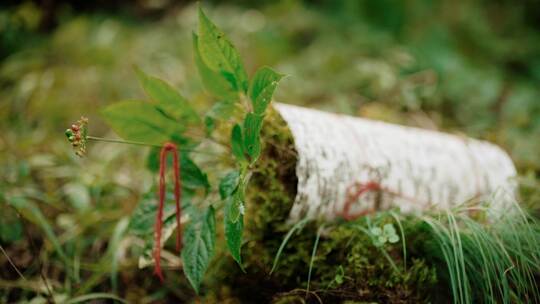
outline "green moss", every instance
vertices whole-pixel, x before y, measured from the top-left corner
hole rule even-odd
[[[348,303],[377,302],[385,303],[428,302],[429,292],[436,282],[435,270],[427,265],[420,259],[409,259],[407,269],[403,269],[401,246],[390,246],[384,248],[398,266],[398,272],[394,269],[378,248],[374,246],[370,237],[357,228],[365,225],[365,219],[352,223],[338,223],[327,226],[322,234],[316,256],[314,260],[310,285],[310,292],[306,292],[308,274],[311,256],[319,224],[313,222],[305,226],[301,232],[294,235],[284,249],[277,268],[272,275],[269,274],[276,253],[285,235],[290,228],[286,223],[296,192],[297,181],[295,171],[297,157],[292,136],[285,123],[276,111],[272,110],[267,116],[262,136],[263,152],[249,186],[246,207],[246,230],[242,256],[243,256],[246,273],[242,273],[229,256],[225,258],[225,262],[221,262],[215,276],[215,282],[229,286],[227,296],[218,298],[222,301],[232,298],[239,299],[243,302],[272,303],[316,303],[320,300],[332,303],[340,303],[346,301],[355,301]],[[382,216],[381,221],[387,220]]]
[[[419,303],[428,301],[430,290],[436,281],[435,270],[429,267],[420,259],[411,259],[406,270],[403,266],[401,246],[392,245],[379,248],[374,246],[370,237],[357,229],[357,225],[365,225],[361,219],[360,221],[346,225],[339,225],[333,228],[321,244],[313,274],[320,279],[312,283],[314,289],[326,289],[331,298],[337,300],[346,299],[358,301],[374,301],[384,303],[397,303],[410,302]],[[392,266],[388,260],[384,257],[380,250],[385,250],[398,267],[397,272]]]

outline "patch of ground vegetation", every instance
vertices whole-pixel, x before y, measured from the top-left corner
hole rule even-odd
[[[40,28],[40,16],[47,16],[47,11],[29,1],[6,3],[0,9],[0,88],[0,206],[5,207],[0,215],[0,239],[7,255],[0,254],[0,302],[30,301],[36,304],[105,292],[138,303],[198,301],[179,269],[167,269],[164,285],[152,275],[152,268],[139,269],[137,242],[120,229],[156,180],[143,164],[147,152],[139,148],[106,144],[92,144],[87,160],[75,158],[62,133],[67,123],[87,114],[95,135],[108,136],[96,109],[124,97],[139,98],[143,96],[131,68],[135,64],[171,82],[203,108],[213,101],[203,93],[193,65],[190,40],[196,14],[196,5],[183,4],[160,8],[136,8],[143,15],[151,10],[150,18],[132,15],[126,11],[107,11],[102,5],[94,11],[78,12],[65,2],[57,12],[57,26],[44,30]],[[302,1],[265,1],[254,3],[217,4],[209,10],[246,57],[247,70],[263,62],[288,75],[277,93],[277,100],[415,126],[464,133],[496,142],[509,151],[520,171],[521,203],[540,214],[540,159],[538,134],[540,63],[539,15],[535,1],[486,3],[481,1],[440,1],[418,2],[374,1],[328,1],[315,4]],[[249,299],[287,303],[316,302],[320,299],[348,303],[431,301],[435,303],[451,302],[451,279],[428,226],[402,220],[407,240],[407,257],[404,261],[400,243],[383,247],[400,271],[396,271],[363,232],[354,233],[355,224],[325,227],[313,263],[309,292],[306,292],[312,251],[319,227],[316,223],[307,224],[300,233],[295,233],[284,248],[276,270],[269,276],[276,252],[290,227],[283,225],[294,196],[292,155],[288,154],[292,144],[282,124],[271,125],[264,131],[278,136],[274,147],[266,146],[259,173],[254,176],[247,208],[250,220],[243,250],[246,274],[223,252],[215,258],[202,290],[205,302],[243,303]],[[508,229],[506,250],[516,248],[530,252],[540,243],[536,235],[511,243],[521,226]],[[482,268],[474,264],[469,276],[483,278]],[[481,257],[476,245],[472,243],[469,256]],[[5,256],[10,257],[25,279],[15,272]],[[505,261],[502,273],[516,275]],[[518,291],[523,284],[514,280],[508,286]],[[535,302],[532,298],[524,300],[508,295],[513,302]],[[480,280],[472,288],[481,295]],[[272,160],[276,154],[286,161]],[[391,221],[386,214],[379,221]],[[530,246],[515,246],[529,241]]]

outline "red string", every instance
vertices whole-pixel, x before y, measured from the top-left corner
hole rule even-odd
[[[343,211],[341,215],[345,220],[349,221],[354,220],[362,216],[367,215],[376,211],[373,207],[367,210],[355,213],[351,213],[351,208],[354,203],[365,193],[372,191],[378,191],[387,193],[391,195],[405,199],[415,203],[422,203],[414,198],[409,197],[400,193],[384,187],[378,183],[373,181],[365,183],[356,182],[347,188],[346,200],[345,201]]]
[[[159,181],[159,187],[158,191],[159,197],[159,204],[155,224],[155,242],[153,255],[155,262],[155,270],[154,272],[160,279],[163,283],[164,279],[162,272],[160,260],[161,252],[161,237],[163,221],[163,210],[166,191],[165,180],[166,158],[168,152],[172,152],[173,158],[174,184],[174,193],[176,208],[176,220],[178,231],[176,241],[176,249],[179,253],[182,245],[181,242],[182,231],[180,223],[181,213],[181,207],[180,202],[181,198],[180,167],[178,159],[178,151],[175,144],[168,142],[163,145],[160,154]]]
[[[356,183],[350,186],[347,190],[347,194],[343,210],[342,216],[345,220],[350,221],[362,216],[363,216],[375,211],[373,209],[369,209],[361,212],[355,213],[350,213],[351,206],[356,202],[361,195],[367,192],[372,191],[378,191],[382,189],[379,183],[373,182],[369,182],[364,184]]]

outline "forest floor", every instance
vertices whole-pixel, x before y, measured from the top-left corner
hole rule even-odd
[[[64,130],[82,115],[89,117],[92,133],[99,136],[113,137],[99,116],[99,108],[121,99],[136,99],[144,96],[133,71],[134,64],[182,88],[183,94],[204,104],[205,100],[192,58],[191,33],[196,27],[196,4],[171,7],[155,16],[142,16],[125,12],[91,11],[77,13],[66,9],[59,13],[59,25],[45,33],[38,27],[42,10],[29,2],[0,10],[0,36],[2,40],[0,75],[0,201],[3,210],[0,214],[0,302],[26,301],[43,304],[51,294],[58,303],[67,299],[84,300],[102,296],[119,297],[129,302],[188,301],[194,296],[181,272],[172,272],[163,285],[153,276],[151,268],[137,269],[137,257],[141,250],[122,234],[133,211],[156,179],[145,167],[147,149],[113,144],[93,144],[86,158],[76,158],[65,139]],[[384,0],[374,5],[346,3],[309,5],[299,1],[284,1],[249,7],[240,4],[217,5],[207,9],[215,22],[221,25],[244,57],[248,73],[252,75],[256,66],[267,65],[287,75],[274,96],[279,101],[412,126],[467,135],[492,141],[508,151],[518,168],[522,206],[540,216],[540,29],[526,2],[518,5],[504,2],[488,9],[483,2],[467,1],[453,7],[453,1],[396,5]],[[384,273],[373,281],[381,294],[389,291],[382,286],[389,281],[409,293],[411,284],[435,284],[430,268],[417,261],[411,265],[414,278],[393,276],[388,265],[370,268],[374,275]],[[352,233],[345,227],[337,232],[333,242],[320,247],[329,255],[342,255],[328,247],[345,241],[339,237]],[[292,289],[279,291],[284,298],[296,296],[295,283],[304,292],[303,280],[285,284]],[[311,252],[307,251],[283,263],[289,265],[304,265]],[[320,280],[329,284],[342,279],[335,272]],[[232,292],[229,286],[216,292],[222,299]],[[357,257],[370,250],[356,245]],[[349,260],[347,265],[361,264],[366,262]],[[418,298],[424,295],[424,290],[416,290]],[[237,284],[244,284],[249,277],[243,277]],[[308,241],[311,250],[314,233]]]

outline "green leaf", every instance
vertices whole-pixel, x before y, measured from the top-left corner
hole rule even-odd
[[[247,76],[238,52],[229,40],[225,36],[223,32],[216,27],[208,18],[200,8],[199,11],[199,32],[198,47],[200,56],[203,62],[212,70],[220,73],[223,77],[227,78],[233,87],[238,91],[247,92],[248,85]]]
[[[157,198],[155,189],[152,190],[144,194],[142,198],[135,208],[130,218],[128,230],[132,234],[145,239],[148,238],[153,238],[155,220],[158,207]],[[164,204],[164,219],[165,219],[175,214],[175,208],[174,204]]]
[[[199,293],[199,288],[210,261],[214,254],[215,246],[215,236],[216,234],[214,209],[211,205],[202,216],[195,216],[186,228],[184,236],[184,246],[182,252],[183,269],[186,276],[197,294]]]
[[[23,237],[23,226],[20,220],[15,212],[9,208],[7,208],[2,212],[4,212],[0,218],[0,240],[3,242],[8,243],[16,241]],[[2,197],[0,195],[0,201],[2,201]]]
[[[227,200],[227,204],[225,207],[224,215],[225,235],[227,246],[234,260],[239,264],[242,269],[241,250],[243,235],[244,222],[243,221],[243,215],[238,211],[238,218],[234,221],[234,209],[238,208],[235,203],[235,197],[231,197]]]
[[[230,82],[219,72],[216,72],[209,68],[203,61],[201,57],[199,48],[198,43],[198,36],[195,34],[193,34],[193,41],[194,59],[200,76],[203,84],[208,91],[215,97],[231,102],[234,102],[238,100],[238,93],[234,89]]]
[[[236,104],[234,102],[226,100],[216,102],[210,109],[207,113],[206,116],[222,120],[230,119],[234,114],[235,108],[236,108]]]
[[[387,238],[384,236],[379,236],[374,239],[374,242],[373,242],[376,247],[380,247],[384,245],[387,241]]]
[[[399,237],[395,234],[394,235],[390,235],[388,238],[388,242],[393,243],[395,243],[399,241]]]
[[[396,231],[393,225],[391,224],[385,224],[383,227],[384,234],[388,236],[396,234]]]
[[[252,163],[256,161],[259,156],[261,151],[260,138],[260,133],[262,125],[263,117],[252,113],[248,113],[245,118],[243,127],[244,135],[244,147],[245,151],[250,157]]]
[[[378,227],[375,227],[371,229],[371,233],[375,236],[379,236],[383,234],[383,230],[382,229]]]
[[[187,152],[180,152],[180,165],[181,171],[182,187],[192,189],[203,188],[207,191],[211,188],[208,180],[207,174],[203,172],[200,168],[191,158]]]
[[[242,190],[234,192],[234,195],[230,196],[227,201],[226,206],[226,211],[228,218],[231,222],[236,223],[244,213],[244,201],[243,192]]]
[[[141,255],[139,257],[139,268],[143,268],[151,265],[155,262],[152,255],[155,241],[154,236],[155,222],[158,206],[156,193],[157,189],[153,189],[146,193],[137,205],[130,218],[128,229],[129,233],[143,240]],[[172,189],[168,189],[166,193],[166,202],[164,206],[162,233],[162,240],[160,246],[163,246],[177,228],[175,214],[175,207],[173,201],[173,197]],[[190,198],[183,194],[182,199],[182,206],[184,211],[189,211],[191,206],[190,202]]]
[[[194,162],[187,151],[182,151],[180,154],[180,165],[183,194],[187,194],[186,190],[195,190],[201,188],[205,189],[207,192],[210,188],[210,185],[207,174]],[[157,173],[159,167],[159,160],[160,148],[151,149],[147,159],[147,168]],[[172,158],[168,156],[167,163],[167,168],[171,168],[172,164]]]
[[[154,260],[153,254],[155,247],[155,242],[153,230],[152,232],[142,237],[144,242],[142,248],[142,252],[139,257],[138,264],[139,268],[142,268],[150,266],[155,263],[155,258]],[[163,224],[161,232],[162,236],[161,240],[160,247],[163,248],[168,239],[172,236],[177,227],[176,222],[175,214],[174,212],[171,214],[165,214],[163,218]],[[155,219],[155,212],[154,214],[154,221]]]
[[[340,285],[344,282],[343,281],[345,275],[343,267],[340,265],[339,264],[337,271],[337,272],[334,279],[337,284]]]
[[[177,145],[178,148],[183,152],[188,154],[196,148],[200,142],[194,141],[190,138],[184,137],[179,134],[174,134],[169,137],[170,141]],[[147,159],[146,167],[151,171],[156,173],[159,171],[160,161],[160,155],[161,147],[152,147],[149,152]],[[168,168],[170,163],[172,165],[171,159],[172,158],[168,158]]]
[[[158,78],[146,74],[138,68],[135,68],[135,70],[141,85],[150,98],[155,102],[157,107],[167,115],[183,123],[197,123],[200,121],[198,113],[194,110],[189,101],[177,92],[174,88],[164,81]]]
[[[268,67],[261,67],[255,74],[252,80],[251,85],[249,91],[249,95],[253,105],[254,113],[259,115],[263,115],[269,103],[271,102],[274,91],[283,75],[277,73]]]
[[[211,137],[211,135],[215,129],[216,125],[215,124],[215,120],[213,117],[209,116],[206,116],[204,117],[205,133],[207,137]]]
[[[234,170],[225,175],[221,180],[219,186],[219,191],[221,199],[224,199],[231,196],[238,187],[239,183],[239,178],[240,174],[238,171]]]
[[[117,134],[124,139],[128,140],[144,142],[150,144],[155,144],[160,145],[169,140],[173,134],[181,133],[184,129],[181,125],[165,116],[151,104],[141,101],[123,101],[108,106],[102,110],[101,114],[106,121]]]
[[[235,124],[232,129],[231,134],[231,146],[233,155],[237,158],[238,161],[245,161],[246,159],[244,153],[242,133],[241,127],[237,124]]]

